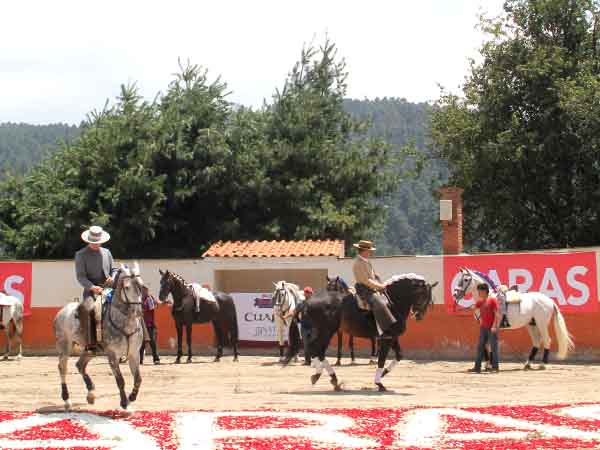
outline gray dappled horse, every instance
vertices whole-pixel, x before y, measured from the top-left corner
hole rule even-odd
[[[143,282],[140,276],[138,263],[135,263],[132,269],[122,265],[115,277],[115,287],[111,301],[105,303],[102,321],[102,346],[117,384],[120,395],[120,406],[125,410],[129,403],[136,400],[142,380],[139,367],[139,350],[143,341],[142,308],[142,290]],[[59,369],[61,380],[62,398],[65,403],[65,409],[69,410],[71,406],[66,380],[68,368],[67,363],[75,342],[83,349],[86,341],[81,332],[79,313],[79,303],[71,302],[63,307],[57,314],[54,320],[54,331],[59,359]],[[93,352],[83,351],[75,365],[82,376],[88,390],[87,402],[92,405],[95,400],[94,384],[86,371],[88,363],[94,356]],[[119,366],[119,359],[123,356],[128,358],[130,370],[134,378],[134,386],[128,398],[125,391],[125,382]]]
[[[412,311],[417,320],[421,320],[424,316],[428,306],[432,304],[432,288],[438,283],[428,284],[423,277],[407,274],[411,277],[402,275],[386,282],[386,294],[390,302],[390,309],[397,321],[387,330],[392,339],[381,339],[375,379],[375,383],[379,391],[386,391],[385,387],[380,380],[393,369],[399,360],[392,361],[388,367],[384,367],[390,347],[398,346],[397,337],[405,332],[407,319]],[[316,383],[325,369],[330,377],[330,381],[336,391],[341,390],[341,385],[334,370],[325,358],[325,354],[331,338],[339,330],[342,314],[342,305],[353,298],[352,293],[345,296],[338,292],[324,290],[312,296],[309,300],[305,301],[302,310],[303,318],[311,323],[310,355],[314,355],[312,364],[316,372],[311,378],[312,385]],[[299,337],[297,323],[297,310],[290,326],[290,345],[284,364],[288,364],[298,352],[299,346]]]
[[[212,322],[217,344],[217,354],[214,359],[217,363],[223,355],[223,347],[229,345],[233,346],[234,361],[238,361],[239,354],[238,349],[238,328],[237,315],[234,300],[230,295],[220,292],[213,292],[216,302],[199,301],[199,311],[196,310],[196,302],[190,285],[180,276],[168,270],[164,271],[158,269],[161,276],[160,285],[159,300],[165,302],[170,293],[173,299],[172,314],[176,326],[178,345],[177,357],[175,363],[180,363],[183,353],[182,349],[183,327],[186,326],[186,338],[188,350],[187,362],[192,363],[192,327],[194,323],[203,323]]]
[[[5,330],[7,342],[6,345],[6,351],[2,358],[7,361],[11,348],[11,342],[14,337],[18,340],[19,350],[16,359],[20,360],[22,356],[22,339],[23,327],[24,307],[22,301],[14,296],[10,296],[0,292],[0,328]]]

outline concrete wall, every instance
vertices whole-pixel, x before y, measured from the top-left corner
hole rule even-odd
[[[458,316],[449,314],[443,302],[443,256],[399,256],[376,258],[372,262],[384,279],[398,273],[414,272],[424,275],[428,281],[441,283],[434,289],[435,306],[421,322],[411,321],[401,343],[406,355],[432,358],[445,357],[468,358],[472,357],[478,333],[478,325],[472,316]],[[351,258],[315,257],[309,258],[209,258],[202,260],[140,260],[142,278],[150,285],[151,292],[157,295],[159,287],[159,268],[172,270],[190,281],[207,282],[215,286],[215,272],[220,271],[251,270],[310,270],[327,269],[330,276],[340,276],[352,283]],[[26,318],[24,328],[25,354],[53,352],[54,340],[52,332],[52,320],[60,308],[81,294],[81,289],[75,280],[73,261],[32,261],[32,315]],[[600,335],[596,331],[600,318],[600,313],[566,314],[565,319],[577,345],[577,352],[572,359],[596,359],[600,357]],[[161,306],[157,313],[159,346],[162,352],[174,351],[176,335],[168,306]],[[526,329],[501,332],[501,350],[504,355],[523,355],[530,348],[530,342]],[[211,325],[194,325],[194,352],[207,350],[214,343]],[[596,252],[597,270],[600,271],[600,248],[583,250]],[[366,352],[368,341],[357,340]],[[0,333],[0,346],[4,341],[4,336]]]

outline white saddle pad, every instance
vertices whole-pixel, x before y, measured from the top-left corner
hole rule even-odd
[[[198,299],[202,299],[210,302],[214,302],[216,303],[217,301],[214,295],[211,291],[197,283],[192,283],[191,286],[192,292],[193,290],[194,296]]]
[[[387,286],[399,280],[404,279],[411,279],[416,280],[425,281],[425,278],[421,275],[414,273],[403,273],[405,274],[401,274],[395,275],[388,279],[384,284]]]
[[[512,291],[506,291],[506,302],[509,304],[516,303],[520,303],[521,301],[521,296],[520,292],[510,290]]]

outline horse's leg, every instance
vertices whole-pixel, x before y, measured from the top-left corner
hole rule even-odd
[[[527,361],[524,367],[525,371],[531,369],[531,363],[533,363],[541,342],[541,336],[538,329],[536,325],[529,325],[527,328],[529,334],[532,341],[532,347]]]
[[[72,345],[69,340],[62,340],[59,342],[57,342],[57,348],[59,356],[59,360],[58,367],[61,380],[61,393],[62,399],[64,403],[65,410],[69,411],[72,405],[69,399],[69,393],[66,381],[68,370],[68,361],[71,351]]]
[[[349,347],[351,359],[351,364],[355,364],[355,358],[354,345],[353,336],[352,333],[349,337]]]
[[[392,342],[391,346],[395,353],[395,360],[391,361],[391,362],[386,369],[385,367],[382,373],[380,378],[382,378],[393,370],[393,369],[402,358],[401,348],[400,347],[399,343],[398,338],[397,338],[392,341]]]
[[[10,343],[11,339],[9,331],[11,324],[10,320],[5,326],[6,344],[6,349],[4,354],[3,357],[4,361],[9,359],[10,347]]]
[[[285,323],[278,313],[275,316],[277,334],[279,346],[279,362],[283,362],[284,358],[285,348]]]
[[[377,355],[377,341],[374,336],[370,338],[371,342],[371,355],[369,361],[369,365],[375,364]]]
[[[216,340],[217,342],[217,353],[215,357],[214,362],[219,362],[223,354],[223,347],[224,337],[223,332],[219,325],[219,324],[216,319],[212,321],[212,322]]]
[[[127,408],[129,401],[125,391],[125,382],[123,376],[121,372],[119,363],[119,359],[114,352],[108,352],[108,358],[109,364],[114,375],[117,386],[119,390],[120,398],[120,406],[125,410]]]
[[[83,379],[86,386],[88,392],[87,396],[87,400],[88,404],[94,404],[95,400],[95,395],[94,391],[95,387],[90,377],[86,371],[87,366],[89,362],[93,357],[93,354],[90,352],[83,352],[80,357],[76,364],[76,366]]]
[[[549,323],[544,324],[540,321],[536,320],[536,324],[538,324],[538,328],[541,338],[544,350],[542,362],[539,366],[539,370],[544,370],[546,364],[548,364],[549,355],[551,343],[551,339],[548,327]]]
[[[190,322],[186,323],[186,340],[188,352],[187,364],[192,362],[192,328],[193,324],[190,320]]]
[[[177,355],[175,362],[176,364],[180,364],[182,355],[183,355],[182,347],[183,333],[183,323],[180,321],[176,321],[177,343],[178,346]]]
[[[342,351],[343,343],[343,334],[341,330],[342,329],[338,329],[337,334],[337,360],[335,365],[337,366],[341,366]]]
[[[129,396],[129,402],[134,402],[137,398],[142,381],[140,369],[140,352],[135,350],[136,345],[132,345],[129,350],[128,361],[131,373],[134,379],[134,385],[132,391]],[[142,337],[142,345],[143,343],[143,335]]]
[[[379,391],[382,392],[387,390],[383,384],[381,383],[381,379],[384,371],[384,367],[390,347],[390,343],[388,339],[380,339],[380,348],[378,360],[378,368],[376,369],[375,382],[377,386]]]
[[[23,326],[22,319],[20,320],[16,320],[15,323],[15,334],[18,340],[19,350],[17,356],[17,360],[21,360],[22,356],[22,341]]]

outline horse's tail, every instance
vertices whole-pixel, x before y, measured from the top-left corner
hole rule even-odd
[[[558,344],[557,359],[565,359],[569,351],[573,350],[575,346],[571,336],[568,330],[563,316],[560,311],[556,305],[554,305],[555,314],[554,319],[554,325],[555,331],[557,338]]]
[[[289,328],[289,344],[287,352],[283,365],[285,366],[299,353],[300,345],[300,335],[299,331],[297,315],[297,310],[293,316]]]

